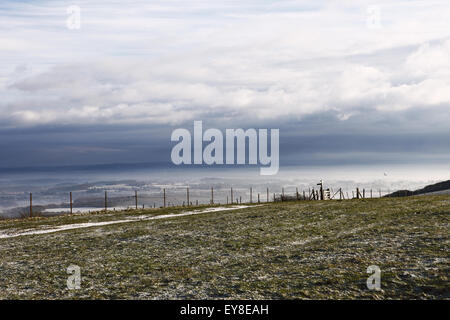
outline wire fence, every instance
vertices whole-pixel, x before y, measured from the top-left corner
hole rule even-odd
[[[390,196],[398,197],[411,195],[406,190],[403,194],[399,192],[392,194],[390,190],[356,188],[351,190],[340,188],[324,188],[319,183],[317,188],[300,189],[296,187],[283,187],[277,190],[266,187],[255,187],[245,188],[241,187],[217,188],[212,187],[208,190],[191,188],[163,188],[158,192],[143,192],[136,190],[130,194],[119,194],[105,190],[102,196],[89,197],[83,196],[77,197],[77,192],[67,192],[67,200],[57,204],[34,204],[33,193],[29,194],[28,206],[20,208],[19,217],[26,218],[46,215],[69,214],[102,211],[110,211],[136,209],[149,209],[173,207],[187,207],[207,205],[251,204],[284,201],[307,201],[330,200],[369,199]]]

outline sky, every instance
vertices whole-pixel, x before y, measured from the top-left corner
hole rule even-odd
[[[280,168],[294,166],[366,166],[377,165],[439,167],[447,168],[450,158],[450,4],[449,0],[411,1],[272,1],[266,0],[212,1],[1,1],[0,6],[0,168],[41,167],[146,163],[154,167],[170,166],[171,133],[176,127],[192,130],[194,120],[202,120],[205,128],[280,128]],[[80,8],[80,28],[70,26],[68,8],[75,5]]]

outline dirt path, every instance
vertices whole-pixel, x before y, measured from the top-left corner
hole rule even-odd
[[[196,210],[184,212],[177,214],[169,214],[154,216],[141,215],[139,216],[132,216],[127,219],[121,220],[110,221],[96,222],[92,222],[73,224],[68,224],[55,227],[47,229],[38,229],[21,232],[13,233],[0,233],[0,239],[13,238],[21,236],[44,234],[52,233],[62,231],[85,228],[102,226],[116,224],[128,223],[132,222],[154,220],[180,217],[221,211],[225,211],[236,210],[250,207],[251,206],[241,205],[240,206],[226,207],[217,207],[209,208],[202,210]]]

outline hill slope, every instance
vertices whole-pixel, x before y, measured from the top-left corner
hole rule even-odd
[[[421,189],[415,191],[405,190],[399,190],[390,194],[384,196],[387,197],[399,197],[416,195],[431,194],[450,194],[450,180],[446,181],[441,182],[431,185],[427,186]]]
[[[233,299],[364,298],[449,298],[448,273],[450,266],[447,249],[450,242],[450,197],[446,196],[417,197],[335,201],[308,201],[273,203],[226,211],[209,212],[180,216],[186,209],[180,208],[160,210],[133,210],[106,214],[80,215],[9,221],[0,221],[0,234],[8,235],[90,222],[93,226],[49,233],[21,235],[13,238],[0,238],[0,295],[0,299],[71,298],[130,299],[205,299]],[[381,268],[381,292],[369,291],[366,286],[367,268],[374,264]],[[68,290],[66,286],[68,265],[77,264],[81,269],[81,290]],[[127,223],[101,224],[120,220],[133,220]],[[145,219],[170,214],[159,219]]]

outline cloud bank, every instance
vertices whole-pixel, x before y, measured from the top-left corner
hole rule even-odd
[[[32,130],[35,134],[50,128],[81,128],[108,127],[110,131],[130,132],[130,128],[183,126],[197,120],[209,121],[210,125],[255,127],[268,126],[284,129],[285,136],[292,138],[315,134],[347,134],[360,131],[380,137],[380,142],[387,135],[420,133],[425,137],[449,134],[450,108],[450,41],[448,17],[450,10],[449,1],[380,1],[376,3],[361,1],[186,1],[119,2],[78,1],[81,11],[81,29],[69,30],[66,25],[68,3],[51,1],[21,2],[5,1],[0,6],[0,14],[2,18],[0,49],[0,124],[9,137],[15,133]],[[80,136],[74,149],[87,150],[94,148]],[[434,143],[434,151],[449,152],[444,139]],[[103,140],[94,130],[91,137]],[[121,149],[116,145],[107,145],[107,149]]]

